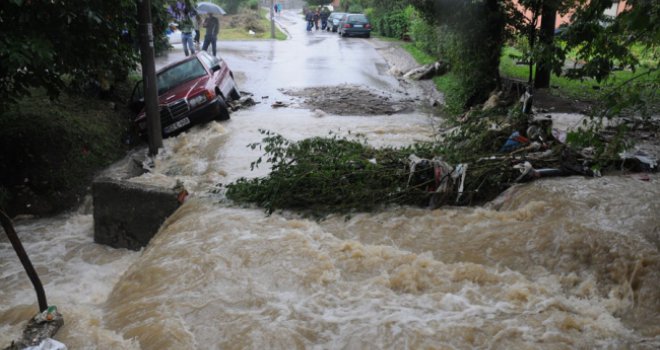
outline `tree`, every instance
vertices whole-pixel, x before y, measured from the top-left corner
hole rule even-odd
[[[3,34],[0,39],[0,111],[4,110],[18,99],[29,95],[32,88],[45,88],[51,97],[56,97],[65,87],[79,89],[89,82],[104,79],[119,79],[126,76],[129,70],[136,66],[139,57],[136,48],[137,35],[136,2],[132,0],[105,1],[101,0],[60,0],[44,1],[22,0],[10,0],[0,2],[0,29]],[[152,11],[156,14],[163,12],[162,0],[154,0],[152,4]],[[154,21],[154,33],[163,33],[166,23]],[[154,18],[164,18],[158,15]]]
[[[484,101],[492,90],[499,86],[499,71],[500,53],[505,39],[506,9],[502,0],[483,0],[463,1],[441,0],[412,0],[411,2],[425,17],[429,22],[444,27],[443,33],[446,43],[443,54],[449,59],[452,72],[458,77],[461,91],[459,92],[466,108]]]
[[[333,1],[329,0],[306,0],[307,4],[311,6],[321,6],[330,4]]]

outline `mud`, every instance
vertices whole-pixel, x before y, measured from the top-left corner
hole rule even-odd
[[[366,86],[344,85],[325,87],[311,87],[300,89],[285,89],[279,90],[284,94],[298,98],[301,106],[312,109],[319,109],[326,113],[341,115],[389,115],[397,113],[413,112],[413,105],[420,99],[405,96],[405,93],[401,96],[368,88]]]

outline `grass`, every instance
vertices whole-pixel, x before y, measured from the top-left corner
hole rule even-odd
[[[635,72],[625,70],[613,72],[608,80],[600,82],[600,83],[593,79],[588,78],[581,80],[570,79],[564,76],[551,75],[551,92],[556,95],[563,97],[576,99],[593,101],[601,97],[602,93],[610,88],[618,85],[638,75],[648,72],[648,68],[643,68]],[[515,59],[510,56],[520,55],[519,51],[512,47],[505,47],[502,52],[500,67],[500,72],[502,76],[527,81],[529,72],[528,66],[516,64]],[[657,74],[653,74],[639,79],[650,81],[657,78]]]
[[[437,61],[437,58],[433,57],[417,47],[414,43],[406,43],[401,46],[409,53],[410,53],[417,62],[422,65],[433,63]]]
[[[464,99],[461,93],[460,83],[457,77],[450,72],[441,76],[437,76],[433,78],[436,88],[444,94],[446,111],[451,114],[460,114],[463,110],[463,103]],[[437,61],[437,58],[433,57],[417,47],[416,47],[414,43],[406,43],[401,46],[409,53],[410,53],[417,62],[422,65],[433,63]]]
[[[221,24],[221,28],[218,40],[229,41],[260,40],[271,39],[271,35],[270,28],[271,24],[267,10],[261,8],[259,12],[259,19],[253,24],[264,30],[256,30],[254,35],[249,35],[249,30],[246,26],[232,27],[224,23],[231,23],[233,16],[228,16],[224,16],[220,18]],[[275,40],[286,40],[288,36],[276,26],[275,27]],[[255,13],[251,11],[234,16],[248,16]],[[205,28],[201,27],[200,32],[201,37],[203,40],[205,33]]]

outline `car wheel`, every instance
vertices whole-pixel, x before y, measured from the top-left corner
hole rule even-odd
[[[370,33],[367,33],[365,36],[365,38],[370,38]]]
[[[220,105],[220,110],[218,115],[215,119],[222,121],[230,119],[230,115],[229,112],[228,107],[225,101],[222,97],[218,96],[218,101]]]
[[[240,98],[240,94],[235,87],[230,93],[230,98],[233,100],[239,100]]]

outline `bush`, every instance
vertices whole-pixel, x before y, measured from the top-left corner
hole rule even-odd
[[[259,0],[249,0],[247,4],[248,8],[252,10],[258,10],[259,8]]]
[[[122,143],[122,137],[127,136],[129,111],[120,106],[127,96],[116,96],[115,109],[110,102],[79,94],[73,95],[62,94],[58,101],[51,101],[42,91],[34,90],[30,98],[25,98],[0,118],[0,168],[0,182],[5,189],[0,189],[0,204],[6,207],[8,214],[13,215],[24,213],[35,214],[52,214],[70,208],[82,199],[95,172],[101,169],[124,155],[128,145]],[[30,198],[39,198],[40,207],[34,202],[27,202],[32,206],[28,207],[16,203],[11,208],[10,201],[17,198],[18,192],[30,194]],[[116,91],[131,91],[130,82],[124,82],[125,86],[118,86]]]
[[[416,47],[430,55],[439,58],[441,50],[440,45],[440,40],[438,36],[438,28],[429,24],[421,18],[416,16],[411,20],[410,29],[410,37],[414,42]]]
[[[351,4],[348,9],[348,12],[351,13],[362,13],[363,9],[363,8],[361,5],[357,4]]]
[[[391,12],[375,18],[372,22],[374,25],[377,32],[384,36],[394,38],[402,38],[408,31],[408,19],[404,10],[397,11]]]
[[[431,157],[433,153],[430,145],[425,145],[397,148],[376,149],[368,146],[363,138],[359,137],[350,139],[332,134],[328,137],[315,137],[296,142],[289,141],[278,134],[263,130],[259,131],[265,136],[262,143],[251,144],[252,148],[259,148],[265,151],[266,162],[273,169],[267,177],[250,179],[242,178],[227,186],[227,199],[243,203],[253,203],[266,209],[268,213],[278,210],[287,209],[299,211],[309,215],[322,217],[330,213],[348,213],[354,211],[370,211],[387,204],[426,205],[431,195],[426,189],[427,183],[409,186],[410,172],[406,167],[409,162],[408,157],[412,154],[427,158]],[[261,163],[262,157],[251,165],[256,166]]]

